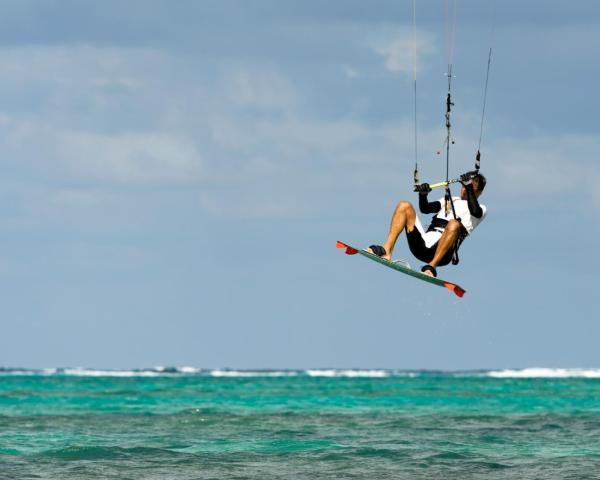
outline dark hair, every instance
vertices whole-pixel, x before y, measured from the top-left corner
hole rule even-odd
[[[483,192],[487,182],[486,177],[480,173],[477,173],[473,179],[477,181],[477,188],[480,193]]]

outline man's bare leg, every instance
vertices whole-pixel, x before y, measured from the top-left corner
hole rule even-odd
[[[444,257],[447,252],[454,248],[459,237],[461,225],[459,221],[452,219],[448,223],[443,233],[438,242],[438,244],[433,260],[428,264],[435,268],[436,268]],[[433,276],[432,271],[427,271],[423,272],[427,275]]]
[[[391,220],[390,228],[386,242],[383,246],[386,252],[383,258],[391,260],[394,247],[399,235],[406,228],[409,232],[414,228],[416,219],[416,213],[411,203],[406,201],[400,201],[396,207]]]

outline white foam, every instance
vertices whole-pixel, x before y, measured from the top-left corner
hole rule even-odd
[[[201,369],[193,367],[185,366],[177,369],[180,373],[189,374],[196,374],[201,372]]]
[[[187,366],[180,367],[166,366],[157,366],[149,370],[157,372],[163,374],[197,374],[202,372],[203,370],[195,367]],[[140,371],[145,371],[148,369],[144,369]]]
[[[325,369],[311,369],[304,372],[311,377],[343,377],[358,378],[362,377],[375,378],[381,378],[390,376],[390,372],[383,370],[355,370],[349,369],[345,370]]]
[[[523,369],[510,369],[487,372],[487,376],[495,378],[600,378],[600,369],[578,369],[556,368],[525,368]]]
[[[98,377],[154,377],[162,375],[166,375],[162,372],[150,370],[102,370],[79,368],[66,368],[55,373],[73,376]]]
[[[235,370],[225,370],[217,369],[209,372],[209,375],[215,377],[282,377],[297,376],[299,372],[291,371],[257,371]]]
[[[375,369],[318,369],[296,370],[261,370],[203,369],[189,366],[179,367],[159,367],[154,368],[121,370],[95,369],[78,367],[70,368],[52,368],[36,369],[14,368],[0,368],[0,376],[24,375],[98,377],[160,377],[194,375],[216,377],[233,377],[249,378],[272,377],[294,377],[301,376],[334,378],[339,377],[351,378],[420,377],[428,372]],[[494,370],[490,371],[439,372],[440,375],[463,376],[484,376],[495,378],[600,378],[600,369],[568,368],[548,368],[537,367],[533,368]]]
[[[14,369],[10,369],[12,370],[4,370],[0,371],[0,375],[5,376],[27,376],[40,375],[41,373],[40,371],[26,370]]]
[[[168,367],[159,366],[147,369],[121,370],[94,369],[78,367],[72,368],[47,368],[42,370],[42,375],[63,375],[72,376],[95,377],[147,377],[170,376],[180,374],[188,375],[201,373],[203,370],[193,367]]]

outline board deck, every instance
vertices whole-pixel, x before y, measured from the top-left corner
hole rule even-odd
[[[416,278],[438,286],[444,287],[453,292],[459,297],[463,297],[466,291],[458,285],[435,277],[430,276],[398,263],[384,259],[362,249],[358,249],[337,240],[336,247],[341,249],[344,248],[346,254],[351,255],[359,254],[378,263]]]

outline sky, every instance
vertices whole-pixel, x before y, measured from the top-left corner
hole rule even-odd
[[[600,4],[596,1],[457,1],[454,42],[449,41],[446,1],[417,1],[417,109],[418,153],[422,181],[437,182],[445,178],[445,159],[436,153],[444,142],[444,106],[450,45],[453,70],[453,145],[450,161],[451,177],[472,169],[478,141],[489,47],[492,57],[480,166],[489,183],[480,201],[488,207],[487,218],[461,248],[461,264],[439,269],[439,276],[457,282],[468,291],[464,298],[335,249],[336,239],[358,246],[384,242],[394,205],[400,200],[418,201],[411,184],[414,162],[412,1],[305,0],[103,1],[3,1],[0,5],[0,266],[1,306],[0,365],[8,367],[86,367],[119,368],[183,365],[210,368],[357,368],[456,369],[542,367],[600,367],[599,328],[593,291],[600,262],[598,247],[600,195],[599,62]],[[419,268],[401,236],[395,254]]]

